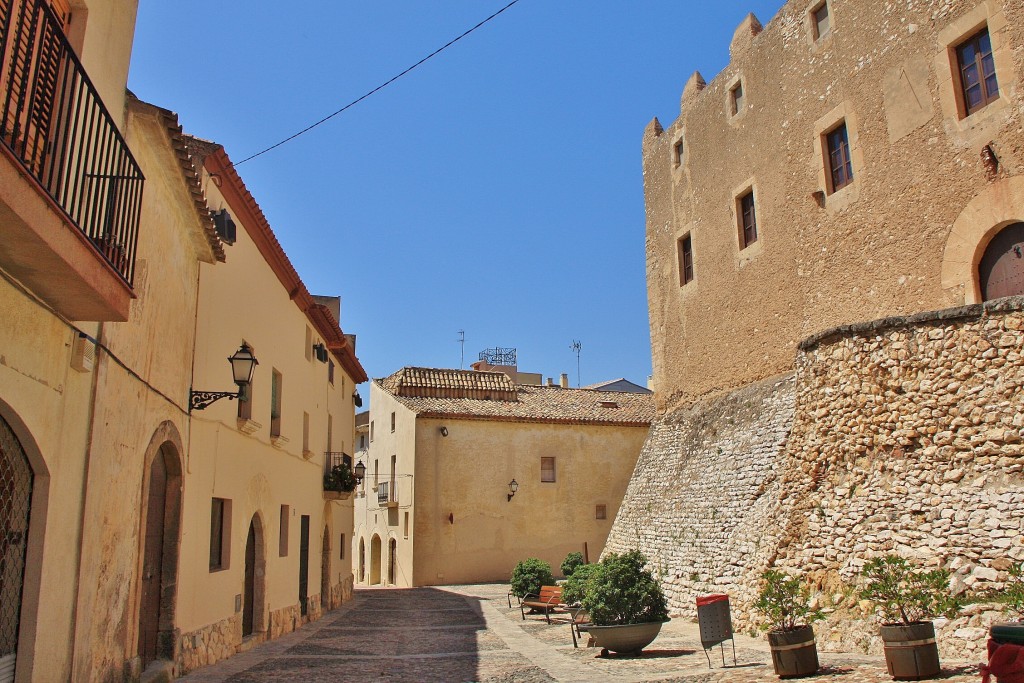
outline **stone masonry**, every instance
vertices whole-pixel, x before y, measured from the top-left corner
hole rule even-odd
[[[831,616],[817,628],[822,650],[881,652],[871,606],[856,599],[857,576],[865,558],[891,552],[954,571],[953,588],[972,596],[972,604],[957,619],[937,622],[943,656],[981,656],[987,625],[1006,616],[985,598],[1001,587],[1011,562],[1024,560],[1024,444],[1024,396],[1024,298],[1016,297],[988,303],[837,328],[803,341],[796,356],[796,376],[760,383],[667,414],[653,426],[607,546],[615,552],[639,546],[659,571],[674,610],[692,615],[696,595],[723,590],[731,595],[736,626],[747,628],[760,573],[771,564],[805,576],[816,590],[816,600]]]

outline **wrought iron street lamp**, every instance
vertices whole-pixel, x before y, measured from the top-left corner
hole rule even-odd
[[[359,460],[354,468],[354,474],[357,484],[361,484],[364,478],[366,469],[365,465]]]
[[[233,379],[238,388],[235,392],[190,391],[189,412],[204,409],[221,398],[235,399],[240,398],[245,390],[251,383],[254,369],[258,362],[248,344],[243,342],[239,349],[228,359],[232,368]]]
[[[507,495],[507,500],[510,501],[518,490],[519,486],[514,477],[508,485],[509,491]]]

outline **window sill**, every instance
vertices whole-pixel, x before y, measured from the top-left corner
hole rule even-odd
[[[274,447],[281,448],[288,444],[290,440],[288,438],[281,435],[271,435],[270,439],[271,443]]]
[[[245,434],[250,435],[256,432],[262,428],[261,424],[253,420],[245,418],[237,418],[237,430]]]

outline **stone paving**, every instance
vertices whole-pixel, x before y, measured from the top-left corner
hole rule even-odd
[[[600,649],[582,647],[574,650],[566,617],[558,615],[549,626],[541,615],[528,616],[524,622],[514,600],[510,609],[507,600],[508,585],[486,585],[409,589],[356,589],[353,600],[315,623],[218,664],[195,671],[180,680],[192,683],[270,683],[295,680],[311,683],[322,681],[387,681],[412,683],[482,681],[493,683],[596,683],[658,681],[668,683],[749,683],[779,680],[773,673],[766,640],[736,635],[736,666],[727,644],[724,668],[720,649],[713,650],[710,667],[701,646],[696,624],[678,619],[666,624],[657,640],[639,656],[600,656]],[[890,680],[882,658],[851,654],[819,653],[823,672],[814,680],[850,683],[879,683]],[[954,683],[979,682],[978,667],[966,662],[944,661],[941,680]]]

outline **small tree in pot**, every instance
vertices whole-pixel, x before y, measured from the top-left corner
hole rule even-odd
[[[894,555],[888,555],[867,561],[862,570],[865,585],[860,592],[861,597],[874,603],[883,623],[880,628],[888,671],[895,680],[917,680],[934,677],[940,673],[940,667],[934,625],[931,620],[939,616],[954,616],[961,607],[961,600],[952,594],[949,587],[950,572],[944,569],[926,571],[912,567],[907,559]]]
[[[593,625],[589,630],[597,645],[603,648],[603,652],[638,653],[656,638],[663,623],[669,620],[666,598],[659,583],[646,567],[647,558],[636,549],[620,555],[610,552],[590,573],[583,586],[582,605],[589,613]]]
[[[561,563],[560,568],[564,577],[567,578],[571,577],[577,568],[585,564],[582,553],[578,552],[570,552]]]
[[[814,634],[811,622],[822,618],[822,612],[810,608],[810,591],[795,577],[791,577],[775,569],[769,569],[762,574],[762,589],[753,607],[765,617],[761,627],[766,628],[776,674],[782,678],[792,678],[811,675],[817,672],[819,667]]]

